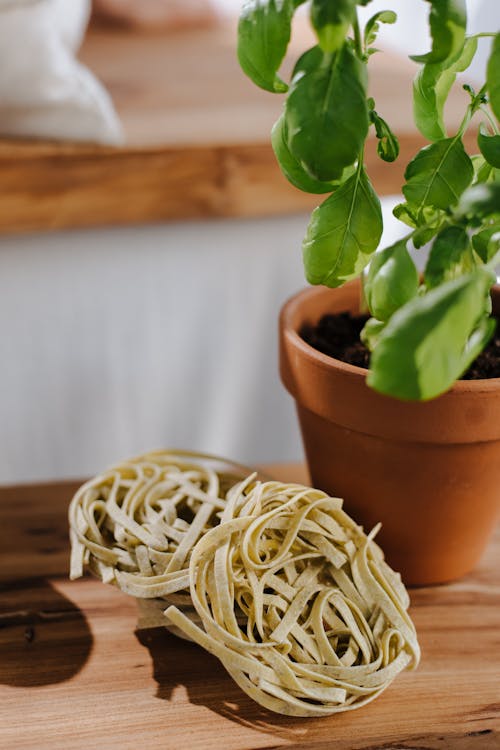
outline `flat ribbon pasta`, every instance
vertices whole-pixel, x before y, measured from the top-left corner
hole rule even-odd
[[[378,526],[368,536],[342,509],[342,501],[306,486],[260,481],[246,469],[213,457],[174,451],[159,451],[122,462],[82,485],[69,506],[72,580],[82,575],[85,567],[141,602],[139,628],[164,625],[177,635],[193,640],[218,657],[238,685],[258,703],[275,712],[297,716],[318,716],[358,708],[378,696],[401,670],[417,666],[420,654],[415,629],[407,613],[409,599],[400,577],[387,565],[374,539]]]
[[[126,593],[141,599],[165,599],[169,602],[190,607],[188,565],[192,549],[199,538],[209,529],[218,524],[226,502],[225,496],[229,488],[249,473],[247,469],[212,456],[176,451],[158,451],[133,458],[116,465],[87,482],[77,491],[70,505],[69,514],[71,545],[71,579],[81,577],[86,566],[106,583],[113,583]]]
[[[249,487],[250,479],[229,491],[220,524],[202,534],[191,553],[189,567],[190,596],[201,626],[173,605],[164,612],[170,624],[217,657],[242,689],[262,706],[281,714],[297,716],[318,716],[358,708],[377,697],[404,668],[416,668],[420,655],[415,629],[408,615],[409,598],[399,576],[384,561],[383,554],[373,540],[377,527],[368,536],[342,509],[342,501],[312,488],[275,482],[255,482]]]

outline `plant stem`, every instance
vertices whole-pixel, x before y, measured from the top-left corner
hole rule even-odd
[[[352,26],[353,28],[356,51],[360,59],[364,59],[365,55],[364,52],[362,39],[357,12],[356,13],[353,22]]]
[[[495,134],[499,136],[500,132],[496,123],[489,111],[486,107],[481,106],[480,111],[485,115],[489,122]]]
[[[469,125],[475,110],[474,103],[475,102],[471,102],[467,108],[466,112],[457,132],[457,138],[462,138]]]
[[[462,87],[471,95],[472,99],[467,109],[458,131],[457,136],[461,138],[464,134],[475,112],[482,108],[482,104],[485,102],[485,98],[487,88],[485,83],[476,94],[467,84]]]
[[[366,281],[368,273],[368,268],[365,267],[361,273],[361,281],[360,304],[360,308],[359,312],[361,316],[365,315],[370,314],[365,288],[366,288]]]

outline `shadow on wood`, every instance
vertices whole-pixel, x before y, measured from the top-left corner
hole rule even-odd
[[[11,686],[28,688],[62,682],[70,679],[82,669],[90,654],[93,640],[87,620],[80,609],[72,602],[52,587],[46,580],[36,580],[1,585],[0,590],[0,682]]]
[[[296,741],[304,738],[308,731],[306,719],[280,716],[259,706],[237,686],[216,658],[205,652],[197,645],[171,635],[164,627],[136,631],[136,638],[150,653],[153,665],[153,675],[158,687],[156,697],[165,700],[170,701],[176,688],[183,685],[192,704],[205,706],[216,713],[241,725],[287,739]]]
[[[295,750],[332,750],[332,740],[319,740],[314,737],[315,722],[305,719],[280,716],[259,706],[238,688],[215,657],[203,652],[197,645],[175,637],[163,628],[136,631],[136,639],[149,650],[153,664],[153,675],[158,685],[156,696],[163,700],[175,702],[173,695],[177,688],[183,686],[191,703],[195,705],[202,705],[222,716],[244,726],[292,741]],[[407,736],[405,732],[399,741],[381,744],[352,739],[350,750],[495,750],[500,747],[498,731],[488,728],[478,728],[477,731],[464,731],[460,733],[427,734]],[[335,744],[343,750],[348,746],[341,742]],[[277,750],[273,744],[265,750]],[[488,725],[488,721],[481,718],[481,724]],[[493,706],[492,713],[496,713],[497,706]],[[426,726],[423,719],[422,730]]]

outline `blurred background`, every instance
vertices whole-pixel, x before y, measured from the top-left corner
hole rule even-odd
[[[302,459],[302,451],[292,401],[279,382],[277,360],[277,319],[282,302],[304,285],[300,247],[314,199],[288,186],[275,165],[268,136],[283,101],[254,87],[239,70],[236,59],[236,21],[241,2],[221,0],[0,0],[0,484],[90,475],[120,458],[157,447],[176,447],[217,453],[249,464]],[[373,57],[376,106],[402,139],[401,166],[382,165],[370,154],[369,165],[378,190],[384,193],[385,244],[404,233],[391,215],[404,164],[422,144],[411,123],[411,81],[414,70],[406,55],[426,50],[426,2],[403,2],[397,28],[382,29],[380,43],[385,53]],[[500,26],[499,0],[470,1],[471,31]],[[302,8],[295,26],[291,52],[293,58],[312,43]],[[480,81],[488,48],[484,41],[471,74]],[[461,120],[461,91],[450,101],[449,122]],[[370,14],[386,6],[376,0],[363,11]]]

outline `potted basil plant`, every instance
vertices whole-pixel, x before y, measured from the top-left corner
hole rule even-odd
[[[367,528],[382,520],[380,541],[391,564],[399,568],[408,584],[440,583],[464,574],[476,564],[489,538],[498,513],[500,489],[500,371],[497,358],[484,378],[461,380],[465,372],[494,338],[500,303],[494,270],[500,259],[500,34],[467,34],[466,0],[426,0],[432,47],[426,54],[411,56],[420,66],[413,84],[413,110],[416,127],[428,142],[407,165],[401,190],[404,199],[393,212],[408,227],[405,237],[388,248],[379,248],[383,227],[381,206],[364,163],[368,137],[375,133],[379,158],[389,162],[398,158],[399,142],[367,91],[370,63],[381,24],[394,24],[398,18],[392,8],[375,14],[362,27],[357,6],[368,6],[371,0],[311,0],[308,13],[318,42],[298,59],[288,84],[278,74],[290,40],[292,19],[301,0],[248,0],[242,7],[238,33],[238,57],[244,72],[261,88],[285,96],[283,113],[272,129],[272,144],[283,174],[297,189],[326,196],[312,213],[303,244],[305,276],[312,285],[283,306],[280,326],[281,372],[284,385],[295,396],[312,482],[328,492],[345,497],[347,509]],[[303,337],[306,329],[317,331],[326,313],[335,321],[358,315],[365,309],[369,312],[359,336],[369,359],[369,369],[320,351]],[[480,37],[493,37],[485,83],[478,90],[464,84],[469,99],[459,128],[448,133],[444,117],[445,102],[458,74],[466,71],[474,58]],[[419,275],[410,250],[431,246],[423,275]],[[469,154],[464,147],[464,134],[473,127],[477,130],[477,153]]]

